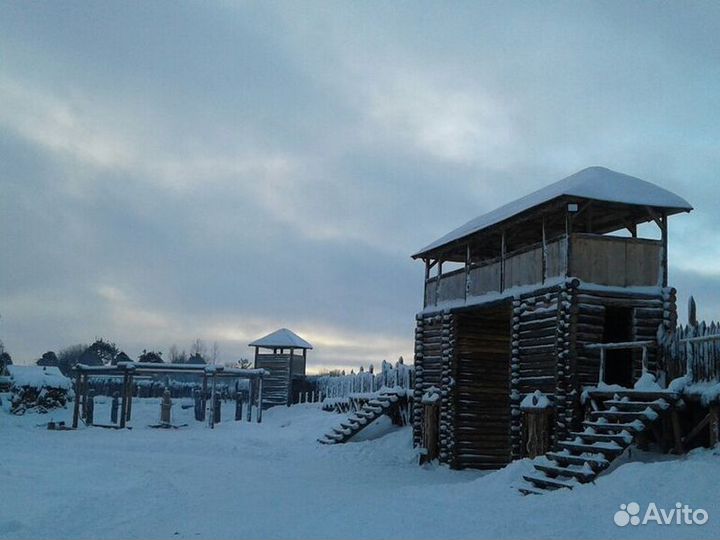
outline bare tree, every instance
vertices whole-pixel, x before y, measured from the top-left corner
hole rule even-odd
[[[183,364],[187,363],[188,356],[185,350],[180,351],[174,343],[169,349],[168,356],[170,363],[177,364]]]
[[[219,345],[217,341],[215,341],[212,345],[208,358],[210,364],[215,365],[218,359],[220,350]]]
[[[206,347],[204,343],[200,338],[196,338],[196,340],[191,344],[190,351],[191,356],[200,356],[205,358],[206,354]]]

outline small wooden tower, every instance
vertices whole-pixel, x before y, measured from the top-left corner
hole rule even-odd
[[[412,255],[425,263],[424,307],[416,316],[415,358],[416,380],[413,420],[415,445],[422,446],[427,425],[421,397],[431,390],[439,391],[436,435],[440,461],[457,468],[497,468],[528,454],[524,420],[532,395],[548,405],[542,414],[552,415],[550,445],[570,435],[583,419],[581,396],[585,388],[611,384],[631,389],[642,373],[651,372],[661,386],[665,384],[665,364],[658,338],[676,327],[676,290],[668,286],[668,216],[693,210],[686,200],[649,182],[600,167],[590,167],[467,223]],[[656,224],[659,238],[639,238],[638,224]]]
[[[263,406],[267,408],[277,405],[292,405],[293,380],[305,378],[306,368],[307,350],[314,349],[312,345],[287,328],[282,328],[248,344],[255,349],[254,367],[266,370],[271,374],[264,379],[264,393]]]

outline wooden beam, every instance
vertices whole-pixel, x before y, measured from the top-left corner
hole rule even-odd
[[[80,404],[81,388],[81,373],[78,371],[76,371],[75,382],[75,400],[73,410],[73,416],[72,427],[77,429],[79,421]]]
[[[122,397],[120,414],[120,428],[125,428],[126,422],[127,400],[127,386],[128,374],[126,371],[123,375],[122,393]]]
[[[547,247],[546,226],[546,222],[545,217],[543,217],[542,224],[542,284],[544,284],[546,280],[547,276]]]
[[[668,219],[667,212],[663,211],[661,218],[662,244],[661,262],[662,266],[661,268],[662,276],[662,287],[668,287]]]
[[[500,278],[500,292],[503,292],[505,289],[505,267],[506,245],[506,234],[503,229],[501,237],[501,255]]]

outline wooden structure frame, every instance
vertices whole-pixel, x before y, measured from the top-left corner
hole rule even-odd
[[[253,342],[248,345],[254,348],[254,368],[268,371],[266,382],[266,389],[267,397],[263,405],[267,408],[277,405],[284,405],[291,406],[293,402],[293,381],[297,379],[304,379],[306,373],[307,351],[313,348],[311,344],[290,330],[284,327]]]
[[[524,426],[520,404],[524,397],[539,390],[552,403],[551,446],[579,427],[585,413],[580,398],[584,388],[620,379],[630,388],[643,372],[651,372],[664,384],[664,355],[657,341],[659,328],[670,334],[677,324],[676,290],[668,286],[668,216],[693,209],[684,199],[646,182],[601,168],[590,168],[477,219],[451,232],[412,256],[425,262],[425,286],[422,311],[416,315],[415,354],[416,380],[413,411],[414,443],[419,447],[428,444],[422,397],[431,387],[440,389],[437,440],[439,460],[455,468],[494,469],[525,455],[522,443]],[[660,240],[638,238],[638,225],[650,222],[658,227]],[[622,202],[623,185],[634,195]],[[457,268],[445,273],[442,264],[453,263]],[[626,229],[625,237],[608,234]],[[596,187],[606,177],[608,186]]]
[[[88,379],[93,376],[117,376],[123,379],[119,420],[119,427],[124,429],[131,418],[133,395],[132,388],[134,378],[144,376],[174,373],[192,373],[202,377],[202,395],[204,400],[207,394],[209,382],[211,390],[210,403],[213,408],[215,403],[214,395],[216,379],[247,379],[250,383],[250,400],[248,404],[248,422],[250,418],[252,396],[256,393],[256,418],[258,423],[262,422],[263,386],[263,380],[267,372],[261,369],[235,369],[219,366],[200,364],[169,364],[130,362],[121,362],[114,366],[89,366],[81,364],[76,365],[73,369],[75,377],[75,398],[73,414],[73,429],[78,427],[81,405],[81,400],[85,403],[87,399]],[[214,428],[214,409],[209,416],[209,427]]]

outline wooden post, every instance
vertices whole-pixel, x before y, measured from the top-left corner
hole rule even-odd
[[[648,373],[647,372],[647,361],[648,359],[647,346],[643,346],[642,349],[642,374]]]
[[[683,448],[681,432],[681,427],[677,410],[674,407],[671,413],[671,419],[673,432],[674,448],[675,454],[680,455],[683,453]]]
[[[502,293],[505,289],[505,267],[506,245],[506,235],[504,229],[501,234],[501,250],[500,273],[500,285],[499,289]]]
[[[253,379],[248,379],[248,389],[247,412],[247,416],[246,418],[247,422],[251,422],[252,416],[253,395],[254,387],[254,383]]]
[[[262,408],[263,386],[263,378],[262,376],[258,378],[258,389],[257,406],[257,410],[256,415],[257,423],[261,423],[262,419]]]
[[[214,429],[215,419],[215,410],[216,402],[215,398],[216,386],[216,377],[214,371],[212,375],[211,386],[211,394],[210,399],[211,405],[211,409],[208,420],[208,424],[211,429]]]
[[[470,287],[470,278],[471,256],[470,245],[469,242],[466,248],[465,267],[465,289],[464,296],[466,301],[468,296]]]
[[[203,374],[201,401],[202,403],[202,420],[205,420],[207,413],[207,374]]]
[[[718,443],[720,439],[720,405],[717,403],[712,403],[709,408],[709,444],[711,448],[715,447]]]
[[[430,259],[424,259],[425,263],[425,274],[424,285],[423,308],[427,307],[427,291],[428,283],[430,275]]]
[[[78,427],[79,419],[80,406],[81,386],[81,375],[80,371],[76,367],[75,386],[75,399],[73,411],[73,416],[72,427],[76,429]]]
[[[127,387],[127,392],[128,396],[127,400],[126,419],[129,422],[131,419],[132,404],[133,396],[133,381],[134,377],[133,376],[132,371],[128,374]]]
[[[566,277],[571,277],[572,275],[571,259],[572,251],[572,245],[571,241],[572,231],[572,217],[566,206]]]
[[[434,305],[437,305],[439,293],[440,291],[440,284],[442,277],[442,269],[443,261],[439,259],[438,260],[438,270],[437,279],[435,283],[435,299]]]
[[[120,428],[125,428],[126,424],[127,398],[127,388],[128,374],[125,370],[123,374],[122,393],[121,409],[120,424]]]
[[[600,358],[599,375],[599,379],[598,384],[600,385],[604,382],[605,370],[606,352],[605,348],[601,348],[600,351]]]
[[[663,212],[661,216],[662,229],[662,286],[667,288],[668,282],[668,219],[667,212]]]
[[[542,222],[542,284],[546,283],[547,275],[547,241],[546,234],[545,217],[543,217]]]
[[[290,354],[288,370],[288,386],[287,405],[288,407],[292,405],[293,395],[293,370],[294,350],[292,347],[290,350]]]

